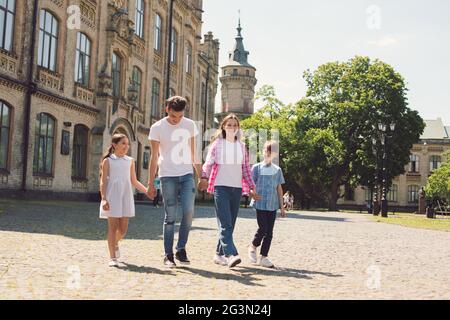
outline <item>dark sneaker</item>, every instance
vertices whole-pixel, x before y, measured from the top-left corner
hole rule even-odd
[[[174,260],[174,256],[173,254],[169,254],[165,256],[164,261],[164,265],[170,268],[172,268],[176,267],[176,265]]]
[[[187,257],[186,250],[184,249],[180,249],[182,250],[177,251],[175,256],[178,261],[183,265],[189,265],[190,263],[189,259]]]

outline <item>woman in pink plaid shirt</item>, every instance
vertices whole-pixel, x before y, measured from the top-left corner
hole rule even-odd
[[[199,190],[203,190],[207,189],[208,193],[214,194],[215,206],[219,232],[219,238],[214,259],[215,263],[221,265],[227,265],[231,268],[242,262],[233,241],[233,233],[240,205],[240,200],[243,193],[246,193],[256,200],[260,199],[255,190],[256,186],[252,178],[251,170],[249,162],[249,156],[244,143],[241,140],[239,119],[233,114],[229,114],[222,122],[219,129],[213,138],[209,148],[207,157],[202,169],[202,177],[199,183]]]

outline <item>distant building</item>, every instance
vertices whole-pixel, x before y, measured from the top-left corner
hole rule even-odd
[[[427,184],[428,178],[434,170],[440,167],[443,161],[445,161],[443,154],[450,149],[450,126],[444,126],[441,118],[434,120],[425,120],[426,127],[418,143],[413,145],[411,150],[410,161],[405,168],[405,174],[399,176],[394,179],[391,189],[388,193],[387,197],[390,210],[394,209],[415,212],[418,208],[419,190]],[[340,207],[353,207],[357,206],[360,208],[373,198],[373,194],[370,189],[363,187],[359,187],[354,190],[347,188],[343,188],[344,197],[337,202]]]
[[[221,68],[222,70],[222,76],[220,77],[222,98],[222,105],[221,112],[216,114],[216,117],[219,122],[228,114],[232,112],[236,114],[242,119],[244,119],[250,116],[254,113],[254,104],[255,86],[257,82],[256,75],[256,68],[249,64],[248,59],[249,52],[245,50],[243,42],[242,31],[240,19],[237,30],[238,32],[234,48],[229,54],[229,60],[227,64]]]

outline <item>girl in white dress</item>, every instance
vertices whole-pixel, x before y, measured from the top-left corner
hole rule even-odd
[[[129,141],[125,134],[115,134],[112,138],[112,143],[107,152],[103,157],[101,165],[100,182],[101,201],[100,210],[100,218],[108,219],[108,243],[110,258],[109,266],[118,266],[117,260],[120,255],[118,244],[120,240],[124,238],[128,228],[128,221],[130,217],[134,217],[135,213],[133,190],[133,186],[143,193],[147,193],[147,189],[138,181],[136,176],[134,159],[126,155],[129,148]]]

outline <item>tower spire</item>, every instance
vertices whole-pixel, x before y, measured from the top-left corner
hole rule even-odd
[[[238,11],[238,29],[237,27],[238,33],[238,37],[242,37],[241,33],[242,29],[241,27],[240,12],[240,8]]]

